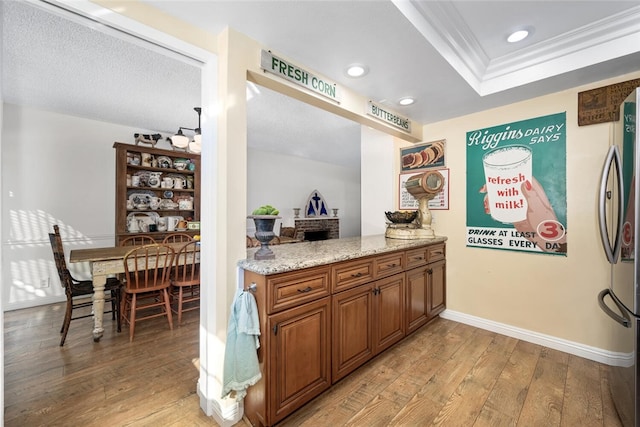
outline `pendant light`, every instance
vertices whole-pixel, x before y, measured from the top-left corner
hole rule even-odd
[[[196,128],[180,127],[177,133],[169,138],[171,144],[174,149],[178,148],[191,151],[195,153],[200,153],[201,149],[201,107],[194,107],[194,109],[198,115],[198,127]],[[188,136],[184,135],[183,130],[189,130],[194,132],[193,141]]]

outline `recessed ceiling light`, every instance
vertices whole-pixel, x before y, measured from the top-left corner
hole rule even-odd
[[[415,99],[411,97],[403,97],[405,98],[401,98],[398,102],[400,105],[405,106],[412,105],[415,101]]]
[[[524,39],[529,35],[529,31],[527,30],[520,30],[513,32],[506,40],[510,43],[515,43],[520,41]]]
[[[367,74],[368,73],[368,69],[369,68],[364,65],[360,64],[352,64],[347,67],[346,74],[351,77],[361,77]]]

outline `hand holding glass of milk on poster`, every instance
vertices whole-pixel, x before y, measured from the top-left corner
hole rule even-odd
[[[483,156],[483,164],[486,182],[487,202],[489,206],[489,213],[494,220],[504,223],[513,223],[525,220],[527,216],[527,200],[521,189],[523,183],[532,181],[532,153],[530,148],[522,145],[509,145],[492,150]]]
[[[504,223],[511,223],[521,236],[531,241],[543,251],[548,252],[559,252],[566,253],[566,233],[563,225],[558,221],[553,208],[541,185],[532,175],[532,156],[531,151],[528,147],[517,145],[510,145],[486,153],[483,157],[483,161],[485,176],[485,184],[481,190],[485,195],[485,212],[495,220]]]

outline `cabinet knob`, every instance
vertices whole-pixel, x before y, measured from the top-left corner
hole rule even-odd
[[[307,293],[311,291],[313,289],[310,287],[306,287],[308,288],[300,289],[296,290],[300,293]]]
[[[357,272],[359,273],[351,274],[351,277],[358,278],[356,277],[361,277],[362,275],[362,273],[361,272]]]

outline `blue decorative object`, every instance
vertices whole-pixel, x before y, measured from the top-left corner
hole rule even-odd
[[[305,216],[308,217],[329,216],[329,209],[327,204],[322,195],[315,189],[310,195],[307,202],[306,207],[306,212]]]

